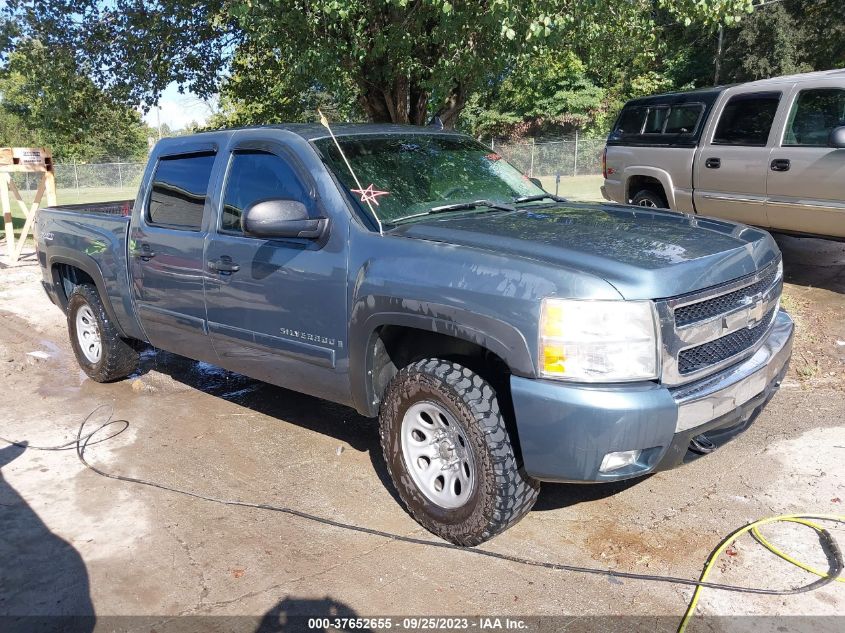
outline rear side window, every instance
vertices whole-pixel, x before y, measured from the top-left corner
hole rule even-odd
[[[731,98],[726,105],[719,120],[713,140],[713,144],[746,146],[766,146],[773,122],[781,96],[780,92],[769,92],[738,95]]]
[[[620,116],[612,136],[619,137],[643,133],[642,132],[647,112],[647,108],[636,107],[624,109]]]
[[[704,115],[705,103],[694,102],[671,105],[633,106],[625,108],[619,118],[608,140],[642,145],[683,145],[695,142],[700,122]]]
[[[676,106],[672,108],[667,118],[664,133],[669,134],[693,134],[696,130],[704,109],[703,105],[699,104],[686,105]]]
[[[183,230],[200,230],[204,206],[215,156],[213,153],[194,154],[160,158],[153,179],[147,214],[148,224]]]
[[[649,108],[645,126],[643,130],[643,134],[657,134],[662,133],[664,124],[666,120],[669,108],[665,107],[655,107],[653,108]]]
[[[827,146],[830,133],[834,128],[845,125],[845,90],[837,88],[820,88],[801,91],[792,108],[787,125],[783,145],[790,146]]]
[[[233,154],[226,183],[226,187],[220,228],[222,232],[242,234],[241,220],[244,210],[258,202],[271,199],[289,199],[298,201],[310,207],[311,201],[307,190],[287,161],[277,155],[262,151],[237,151]]]

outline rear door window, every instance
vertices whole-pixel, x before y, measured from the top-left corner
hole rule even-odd
[[[837,127],[845,125],[845,90],[838,88],[820,88],[801,91],[794,103],[787,123],[783,146],[802,146],[827,147],[831,131]]]
[[[215,153],[197,153],[188,155],[161,157],[154,173],[146,217],[148,224],[181,230],[198,231],[201,226],[204,207],[215,157]]]
[[[714,135],[713,144],[722,145],[751,146],[765,147],[767,143],[769,135],[779,103],[781,96],[780,92],[767,92],[736,95],[729,100],[723,110]]]

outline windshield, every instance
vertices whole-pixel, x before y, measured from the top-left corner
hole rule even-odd
[[[314,141],[329,167],[340,181],[364,207],[369,199],[382,224],[390,224],[410,216],[422,216],[439,207],[482,200],[497,203],[511,203],[515,198],[544,194],[543,190],[494,152],[470,138],[445,134],[339,136],[338,141],[360,182],[359,188],[330,137]]]

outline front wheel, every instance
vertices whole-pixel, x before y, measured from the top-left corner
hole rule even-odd
[[[469,546],[478,544],[505,530],[520,520],[534,506],[539,490],[539,483],[527,475],[518,464],[493,388],[482,377],[459,364],[438,359],[425,359],[402,369],[389,385],[380,414],[381,443],[390,475],[408,512],[426,529],[452,543]]]
[[[139,353],[121,338],[115,326],[109,318],[95,287],[89,284],[82,284],[75,287],[68,298],[67,311],[67,320],[71,344],[79,364],[89,377],[98,382],[109,382],[126,377],[137,369],[139,362]]]

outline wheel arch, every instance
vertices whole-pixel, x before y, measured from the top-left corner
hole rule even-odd
[[[350,367],[358,369],[352,375],[353,402],[360,414],[376,417],[385,388],[399,369],[422,358],[435,357],[460,361],[489,380],[497,374],[531,376],[535,374],[534,363],[523,335],[512,326],[501,321],[455,308],[426,303],[420,312],[406,311],[373,312],[356,324],[355,317],[350,328]]]
[[[625,169],[625,195],[626,203],[630,201],[637,191],[644,189],[651,189],[656,190],[659,185],[659,188],[670,209],[675,209],[676,205],[675,192],[672,177],[667,171],[658,168],[643,166],[631,167]]]
[[[83,256],[73,250],[57,247],[48,258],[48,269],[62,310],[66,312],[69,294],[73,286],[82,283],[92,283],[96,289],[108,316],[122,336],[127,336],[117,318],[109,296],[106,290],[106,285],[102,272],[95,260],[87,256]]]

